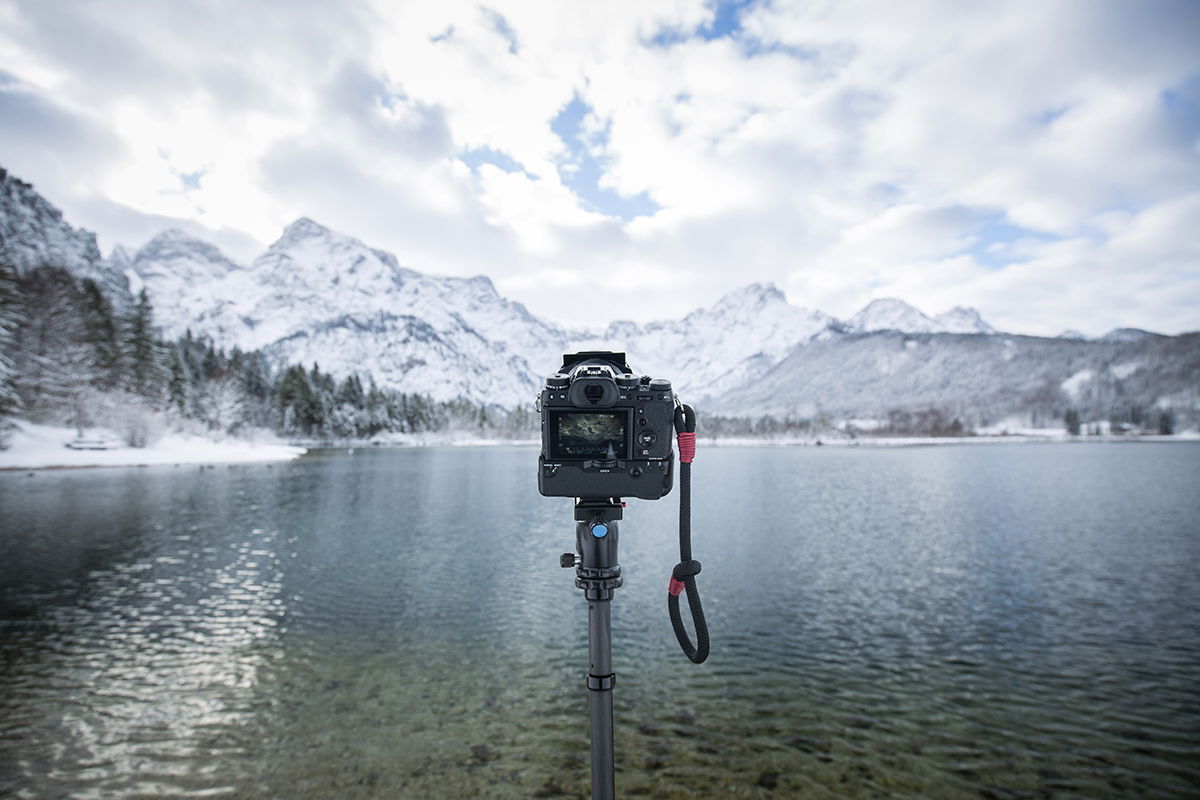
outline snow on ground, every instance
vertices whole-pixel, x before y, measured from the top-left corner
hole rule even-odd
[[[1092,380],[1095,375],[1094,371],[1090,369],[1083,369],[1061,382],[1061,390],[1074,400],[1078,397],[1082,385]]]
[[[181,434],[167,435],[145,448],[133,448],[122,445],[110,450],[71,450],[64,445],[77,437],[74,429],[31,424],[27,422],[17,422],[17,428],[12,434],[7,450],[0,451],[0,469],[108,466],[138,466],[142,465],[251,462],[289,460],[304,455],[306,448],[286,445],[273,441],[269,443],[230,439],[218,442],[200,436]],[[114,438],[101,432],[88,431],[86,438]]]

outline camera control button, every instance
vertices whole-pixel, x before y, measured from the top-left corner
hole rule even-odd
[[[642,469],[634,467],[630,473],[631,477],[635,478],[639,478],[642,474]]]
[[[638,432],[637,437],[637,443],[643,446],[649,446],[655,443],[657,439],[657,434],[652,430],[643,430]]]

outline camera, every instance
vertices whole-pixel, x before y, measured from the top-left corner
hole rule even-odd
[[[673,429],[675,399],[669,380],[635,375],[628,365],[624,352],[590,351],[564,355],[561,370],[547,378],[536,404],[541,414],[542,448],[539,458],[539,491],[543,496],[589,498],[637,497],[643,499],[659,499],[671,491],[673,480]]]

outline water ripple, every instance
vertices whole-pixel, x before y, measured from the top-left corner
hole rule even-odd
[[[1188,478],[1198,473],[1200,448],[1017,447],[875,451],[727,450],[707,454],[696,497],[696,544],[714,648],[710,663],[694,668],[678,652],[665,615],[665,582],[675,553],[673,502],[631,503],[620,531],[626,582],[614,601],[618,784],[623,794],[665,797],[1183,797],[1200,795],[1200,590],[1191,575],[1200,550],[1194,523],[1200,508]],[[318,454],[283,467],[192,471],[140,470],[47,475],[34,486],[0,475],[0,795],[95,797],[586,797],[586,605],[556,556],[574,545],[569,502],[543,500],[531,488],[528,450],[449,450]]]

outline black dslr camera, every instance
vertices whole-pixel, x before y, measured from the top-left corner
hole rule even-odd
[[[673,481],[673,427],[675,400],[668,380],[635,375],[628,366],[624,352],[595,351],[564,355],[561,371],[548,377],[536,404],[541,413],[542,449],[539,459],[539,490],[543,496],[589,498],[633,497],[658,500],[670,492]]]

